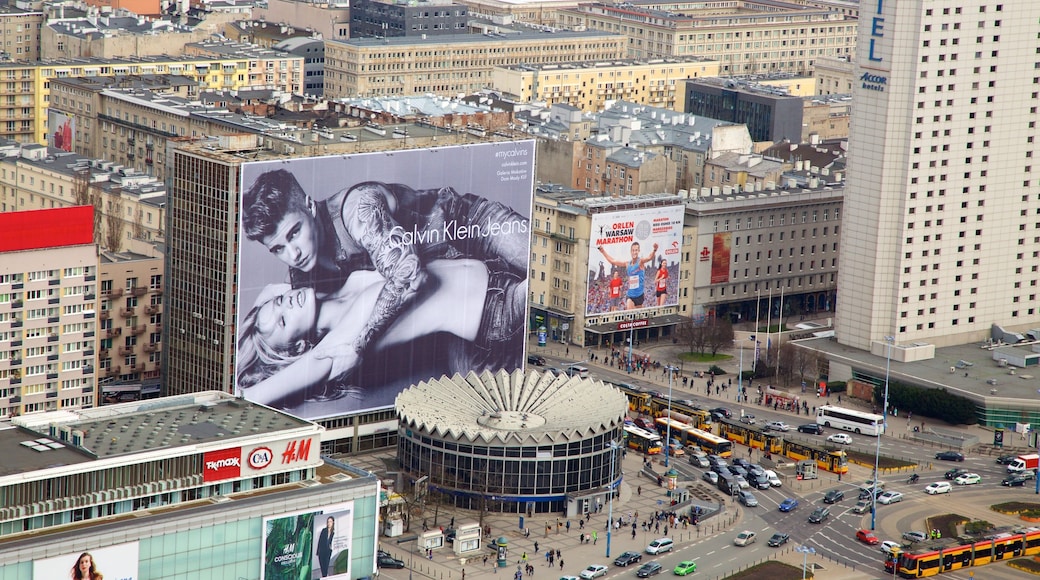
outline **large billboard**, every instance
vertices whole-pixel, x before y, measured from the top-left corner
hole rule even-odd
[[[51,580],[69,578],[107,578],[121,580],[138,580],[139,546],[137,542],[129,543],[83,551],[77,551],[56,557],[33,561],[33,580]]]
[[[313,419],[392,406],[396,394],[413,383],[459,372],[520,368],[523,364],[534,169],[534,141],[521,141],[243,164],[237,332],[236,388],[246,399],[282,408],[298,416]]]
[[[723,284],[729,282],[732,256],[732,232],[715,232],[702,234],[697,237],[697,262],[695,268],[695,278],[699,287],[707,284]]]
[[[47,144],[51,147],[64,151],[69,152],[73,151],[73,143],[75,136],[75,122],[74,118],[64,113],[52,109],[48,109],[48,127]]]
[[[263,522],[263,536],[261,580],[313,580],[321,578],[351,579],[351,542],[354,512],[353,501],[314,510],[284,514],[267,518]]]
[[[592,215],[591,227],[586,315],[591,316],[612,312],[672,306],[677,305],[684,208],[681,204],[663,207],[626,210]]]

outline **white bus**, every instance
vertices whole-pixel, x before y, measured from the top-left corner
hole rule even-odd
[[[820,425],[871,436],[878,436],[884,432],[885,426],[885,418],[881,415],[833,406],[822,406],[817,409],[816,423]]]

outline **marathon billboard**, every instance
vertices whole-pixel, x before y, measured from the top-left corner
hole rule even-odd
[[[534,173],[534,142],[530,140],[449,147],[247,163],[242,166],[241,232],[237,330],[236,391],[251,401],[280,408],[302,418],[313,419],[391,407],[398,392],[419,381],[460,372],[521,368],[523,363]]]
[[[237,447],[208,451],[203,454],[203,482],[216,482],[230,479],[254,477],[265,473],[304,468],[320,465],[320,436],[292,438],[242,447]]]
[[[592,215],[590,240],[586,316],[593,316],[612,312],[640,310],[677,305],[678,293],[684,206],[673,205],[663,207],[626,210]]]
[[[33,561],[32,580],[53,580],[63,578],[85,578],[89,579],[106,578],[121,580],[137,580],[139,576],[138,568],[139,558],[139,545],[137,541],[128,543],[100,548],[90,548],[86,550],[76,550],[61,556]]]
[[[261,580],[296,580],[318,578],[342,579],[347,580],[351,578],[351,567],[354,506],[352,501],[325,507],[321,509],[283,514],[264,519],[261,574]]]

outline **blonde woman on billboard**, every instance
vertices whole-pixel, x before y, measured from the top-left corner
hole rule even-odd
[[[601,245],[597,247],[604,259],[614,267],[626,269],[627,277],[626,311],[644,307],[645,297],[645,267],[655,259],[659,245],[654,242],[652,251],[644,258],[640,258],[640,242],[633,242],[630,247],[631,261],[625,261],[612,258]]]
[[[328,387],[353,371],[339,360],[363,329],[363,322],[375,307],[386,280],[376,272],[363,270],[352,273],[336,296],[317,298],[314,289],[307,287],[294,289],[286,284],[271,285],[261,295],[252,309],[243,320],[238,346],[239,368],[238,387],[247,390],[249,400],[266,404]],[[513,350],[505,345],[489,343],[487,327],[501,324],[502,305],[513,303],[513,292],[526,293],[526,280],[504,280],[501,275],[492,277],[481,261],[467,259],[434,260],[427,267],[430,280],[411,307],[404,312],[370,348],[376,351],[435,333],[447,333],[464,341],[469,352],[456,356],[469,362],[460,362],[453,371],[469,371],[471,364],[483,354],[494,355]],[[348,394],[359,396],[358,388]]]

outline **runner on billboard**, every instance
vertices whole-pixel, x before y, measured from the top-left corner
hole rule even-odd
[[[666,263],[662,260],[656,273],[655,281],[656,283],[656,292],[657,306],[664,306],[667,298],[668,271]]]
[[[620,268],[612,267],[612,277],[609,283],[609,298],[611,306],[610,307],[611,310],[625,310],[625,303],[621,297],[621,292],[623,284],[620,273]]]
[[[250,400],[265,404],[324,385],[322,397],[361,396],[359,389],[348,386],[343,380],[350,370],[344,366],[353,360],[349,347],[363,328],[359,325],[341,323],[347,316],[364,320],[375,307],[387,281],[376,272],[358,271],[350,276],[338,294],[320,299],[313,288],[292,288],[287,284],[273,284],[266,287],[241,323],[239,343],[239,386],[249,389]],[[449,333],[466,343],[450,363],[453,372],[497,368],[494,355],[513,351],[508,345],[513,337],[502,335],[495,340],[494,327],[503,324],[499,317],[506,294],[489,287],[495,283],[484,264],[476,259],[434,260],[427,266],[428,284],[415,300],[369,348],[376,351],[435,333]]]
[[[645,266],[654,260],[658,247],[657,243],[653,243],[653,249],[647,257],[643,258],[639,257],[640,247],[639,242],[632,242],[631,247],[631,261],[627,262],[614,259],[607,253],[602,245],[596,247],[608,262],[616,268],[626,268],[627,278],[626,310],[632,310],[642,307],[645,300],[644,284],[645,280]]]
[[[406,185],[370,181],[360,183],[318,202],[309,197],[291,172],[283,169],[262,173],[242,197],[243,227],[246,237],[262,244],[288,267],[293,288],[312,287],[318,300],[338,294],[354,270],[375,270],[385,279],[373,306],[362,320],[349,345],[338,341],[339,348],[330,369],[331,377],[344,376],[357,367],[369,346],[382,335],[429,284],[428,263],[439,258],[475,258],[487,264],[501,299],[493,301],[498,311],[489,314],[497,323],[487,329],[490,333],[510,333],[523,328],[526,304],[527,247],[517,236],[488,235],[425,239],[421,233],[451,228],[482,227],[486,224],[526,223],[526,219],[504,205],[473,194],[460,194],[450,187],[416,190]]]

